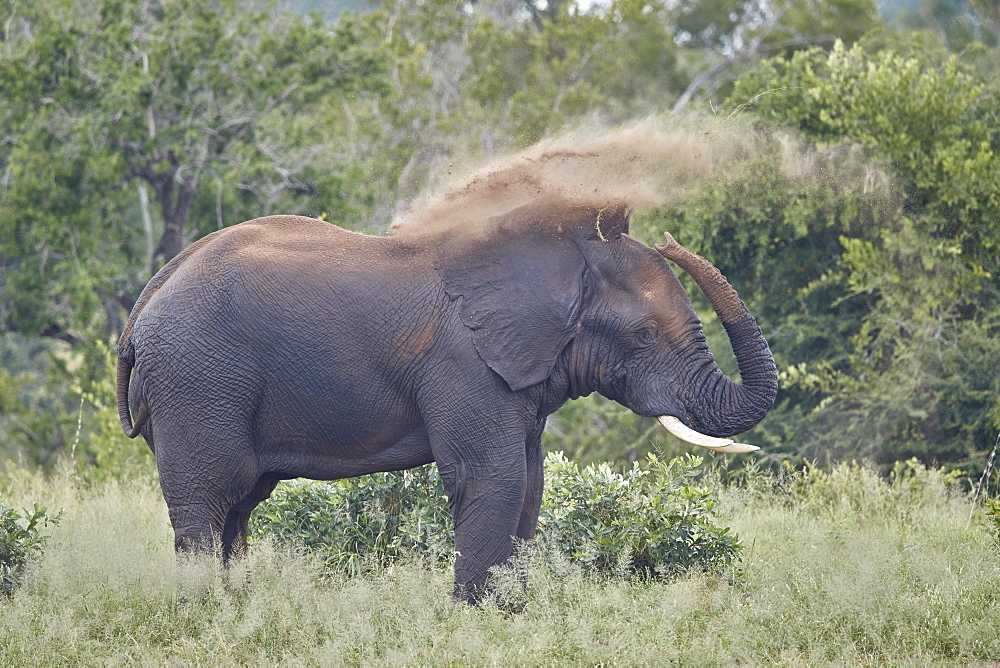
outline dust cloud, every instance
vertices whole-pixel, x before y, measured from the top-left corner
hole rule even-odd
[[[460,229],[466,235],[486,234],[491,228],[491,219],[536,201],[558,202],[567,207],[600,208],[619,204],[635,210],[656,208],[676,200],[697,181],[712,177],[730,161],[749,157],[759,151],[764,136],[736,125],[676,123],[670,128],[663,119],[649,119],[618,129],[581,129],[544,141],[441,184],[436,190],[418,199],[391,224],[396,235],[416,235]],[[789,160],[789,167],[801,168],[801,160]]]

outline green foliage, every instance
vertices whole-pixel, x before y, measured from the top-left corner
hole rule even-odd
[[[470,34],[473,75],[468,84],[467,104],[504,109],[500,121],[508,125],[519,145],[527,145],[584,114],[603,113],[620,120],[639,110],[663,106],[679,84],[674,47],[670,33],[665,3],[645,0],[616,0],[603,12],[580,12],[569,3],[555,4],[539,23],[522,23],[511,28],[489,19],[478,22]]]
[[[254,511],[251,526],[251,541],[272,535],[277,541],[295,543],[322,556],[330,568],[352,574],[386,566],[400,558],[419,553],[434,562],[450,558],[453,548],[451,520],[436,467],[425,466],[416,469],[365,476],[328,483],[297,481],[282,483],[269,499]]]
[[[694,485],[702,459],[688,455],[665,462],[650,453],[648,470],[635,466],[624,475],[616,472],[607,464],[594,464],[582,469],[558,452],[546,458],[546,483],[538,532],[543,542],[598,573],[648,577],[670,577],[695,568],[715,572],[731,564],[740,552],[740,540],[727,529],[713,523],[714,502],[711,487]]]
[[[107,343],[98,340],[75,351],[60,342],[44,346],[44,340],[8,335],[0,336],[0,409],[0,461],[10,466],[19,464],[51,466],[64,457],[71,461],[81,479],[88,483],[111,478],[151,477],[155,472],[155,463],[144,439],[127,439],[122,432],[116,406],[115,374],[116,356]],[[34,365],[44,372],[21,371]],[[5,383],[9,383],[10,394],[4,395]],[[18,373],[12,373],[2,366],[7,365]]]
[[[1000,544],[1000,499],[994,498],[992,499],[987,499],[985,503],[985,512],[987,521],[994,532],[999,546]]]
[[[71,470],[62,469],[54,475],[24,470],[4,482],[5,503],[22,508],[38,498],[55,499],[66,512],[42,555],[32,562],[30,583],[0,605],[0,660],[6,665],[287,665],[705,665],[977,665],[1000,661],[996,618],[1000,580],[996,536],[982,523],[968,521],[973,508],[966,497],[930,492],[909,497],[909,522],[865,520],[845,504],[838,513],[804,512],[784,491],[719,488],[720,508],[746,544],[738,564],[740,578],[694,572],[666,581],[593,578],[555,552],[538,556],[529,563],[527,604],[522,614],[512,615],[491,606],[471,607],[451,601],[452,570],[413,560],[354,577],[326,573],[318,558],[269,541],[255,544],[246,557],[222,569],[212,555],[177,559],[161,493],[153,484],[108,481],[80,493]],[[902,515],[886,505],[883,517]]]
[[[152,453],[144,440],[140,437],[129,439],[123,434],[117,409],[115,381],[116,355],[102,340],[94,344],[93,355],[104,363],[91,380],[76,384],[71,389],[73,394],[79,398],[77,429],[71,448],[71,456],[82,481],[91,484],[111,478],[117,479],[140,478],[151,479],[157,469]]]
[[[0,595],[11,596],[14,590],[19,584],[29,562],[43,550],[47,537],[40,534],[40,529],[46,525],[58,523],[62,513],[52,516],[48,515],[46,508],[35,504],[31,510],[24,510],[22,514],[12,509],[0,504]]]
[[[539,540],[595,574],[649,577],[674,575],[691,569],[718,570],[730,564],[739,552],[739,539],[712,522],[714,504],[709,487],[693,485],[701,459],[690,457],[663,462],[651,455],[648,471],[635,466],[626,476],[613,472],[608,465],[593,465],[582,470],[559,453],[546,457],[546,485],[539,525]],[[418,554],[435,562],[450,559],[454,533],[437,468],[428,466],[406,471],[372,475],[330,483],[296,482],[282,484],[253,514],[251,538],[258,541],[266,536],[300,545],[322,556],[331,568],[353,574],[388,565],[405,556]]]
[[[665,211],[650,227],[665,227],[713,260],[740,287],[763,327],[782,370],[778,405],[766,422],[746,437],[775,453],[825,459],[871,457],[887,468],[894,460],[912,457],[973,469],[981,465],[996,424],[1000,351],[996,344],[1000,295],[994,252],[1000,240],[1000,137],[994,121],[1000,105],[986,83],[952,57],[940,63],[887,51],[869,52],[857,45],[849,49],[838,43],[830,53],[816,49],[766,61],[737,81],[728,104],[756,123],[793,129],[806,143],[789,140],[763,142],[759,154],[703,185],[677,209]]]
[[[45,333],[75,342],[111,323],[105,319],[133,299],[160,260],[168,260],[194,238],[217,228],[278,209],[287,212],[330,212],[338,222],[354,223],[371,205],[362,162],[343,158],[333,150],[317,151],[315,146],[332,146],[360,132],[351,108],[388,91],[389,53],[381,45],[375,15],[348,16],[333,28],[310,18],[276,10],[267,2],[233,2],[105,0],[57,1],[44,4],[11,0],[0,52],[0,113],[7,137],[0,145],[3,190],[0,194],[0,262],[5,274],[0,313],[5,325],[33,335]]]
[[[1000,136],[991,121],[997,101],[986,95],[984,86],[952,57],[941,65],[903,57],[892,52],[868,53],[856,46],[848,50],[838,43],[829,55],[817,50],[798,52],[790,58],[767,61],[755,72],[744,77],[734,90],[731,99],[736,103],[754,98],[753,109],[757,116],[797,126],[820,144],[834,144],[849,141],[867,147],[900,178],[904,212],[920,214],[920,221],[934,232],[949,237],[974,259],[1000,242],[997,224],[977,225],[981,221],[993,221],[1000,208],[1000,178],[994,169]]]
[[[860,465],[856,462],[839,463],[829,468],[824,468],[811,463],[803,466],[792,475],[789,487],[790,501],[802,511],[850,522],[867,522],[878,521],[907,527],[927,506],[946,502],[950,496],[959,496],[962,476],[958,471],[947,472],[938,468],[928,468],[914,458],[903,462],[895,462],[889,477],[884,477],[870,467]]]
[[[72,375],[68,368],[73,360],[67,354],[68,346],[62,342],[7,333],[0,336],[0,375],[5,376],[6,393],[4,410],[0,412],[0,462],[14,461],[30,465],[50,465],[56,460],[63,446],[71,443],[76,426],[79,397],[74,395],[67,386],[66,378]]]
[[[7,369],[0,366],[0,443],[9,442],[12,438],[13,433],[23,428],[21,420],[27,413],[21,396],[22,388],[26,381],[27,374],[13,374]]]

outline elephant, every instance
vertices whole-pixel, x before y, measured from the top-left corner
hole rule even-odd
[[[593,207],[544,197],[463,230],[458,224],[419,234],[364,235],[312,218],[288,215],[258,218],[206,235],[166,264],[141,292],[118,342],[117,399],[122,428],[131,439],[140,433],[153,452],[178,551],[213,549],[223,562],[244,553],[250,512],[285,478],[332,480],[437,463],[455,525],[455,598],[476,603],[488,592],[490,568],[509,562],[518,541],[534,538],[543,490],[542,432],[547,417],[568,400],[597,392],[642,416],[657,418],[680,437],[717,451],[741,452],[753,449],[726,438],[754,427],[774,405],[778,378],[771,352],[753,316],[718,269],[665,234],[666,243],[652,248],[628,235],[632,208],[622,201]],[[721,319],[735,352],[741,379],[734,383],[719,370],[687,294],[666,258],[691,274]]]

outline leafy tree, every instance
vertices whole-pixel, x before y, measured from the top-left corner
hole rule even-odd
[[[19,400],[1,421],[8,436],[26,444],[39,461],[74,437],[80,396],[66,390],[72,384],[87,386],[105,370],[105,355],[93,342],[118,334],[125,313],[152,273],[194,239],[216,228],[272,212],[326,214],[332,221],[351,224],[373,210],[372,164],[357,153],[371,153],[366,142],[380,131],[368,109],[390,90],[389,65],[392,55],[383,44],[377,15],[346,15],[334,28],[313,17],[277,11],[271,3],[185,0],[55,0],[45,3],[5,0],[0,5],[0,239],[0,331],[62,340],[73,349],[53,348],[55,357],[34,356],[33,380],[18,380]],[[41,401],[33,398],[41,385],[51,390]],[[5,396],[15,381],[4,377]]]
[[[43,4],[7,0],[8,16],[0,68],[1,114],[11,129],[0,153],[5,175],[0,210],[0,255],[5,277],[3,308],[5,328],[58,337],[73,343],[102,319],[117,329],[115,318],[101,318],[113,298],[127,307],[156,264],[174,257],[193,238],[215,228],[270,211],[328,211],[335,220],[353,220],[366,203],[362,178],[334,149],[345,116],[330,112],[367,93],[386,91],[387,54],[374,47],[375,22],[370,16],[347,17],[332,30],[317,19],[278,12],[263,3],[119,0],[57,1]]]
[[[488,20],[480,22],[470,37],[474,74],[469,83],[467,103],[502,109],[501,126],[508,126],[520,145],[532,143],[548,132],[559,129],[570,119],[597,112],[618,121],[640,110],[653,110],[674,96],[679,84],[676,68],[676,49],[671,38],[665,3],[640,0],[615,0],[604,11],[581,12],[570,3],[555,3],[538,22],[507,27]]]
[[[717,0],[683,0],[671,5],[674,30],[674,41],[686,47],[688,68],[696,62],[701,69],[691,79],[673,106],[673,111],[679,111],[697,94],[704,89],[710,96],[732,81],[725,75],[741,66],[753,65],[762,57],[777,52],[790,52],[817,44],[831,44],[837,39],[852,43],[880,24],[873,0],[836,0],[830,3],[811,0],[795,0],[777,4],[763,0],[744,0],[736,3]]]
[[[995,344],[1000,315],[995,255],[1000,238],[1000,135],[991,121],[1000,107],[996,96],[953,58],[940,66],[888,52],[871,53],[838,45],[829,54],[815,49],[766,62],[736,82],[731,105],[751,100],[753,117],[799,131],[823,153],[853,151],[863,159],[854,178],[823,178],[815,185],[762,181],[781,154],[762,158],[764,165],[745,174],[733,174],[678,215],[678,226],[702,230],[702,238],[726,238],[721,264],[727,273],[747,274],[765,297],[755,307],[770,330],[784,371],[781,396],[784,434],[760,435],[806,456],[871,456],[884,463],[909,456],[976,466],[1000,424],[1000,348]],[[884,173],[886,196],[873,199],[866,193],[877,189]]]

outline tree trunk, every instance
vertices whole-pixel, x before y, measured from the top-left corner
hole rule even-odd
[[[165,263],[170,261],[186,247],[185,230],[196,186],[194,180],[184,179],[176,180],[174,171],[160,176],[152,185],[162,212],[164,227],[157,254],[162,257]],[[177,186],[175,195],[175,182]]]

